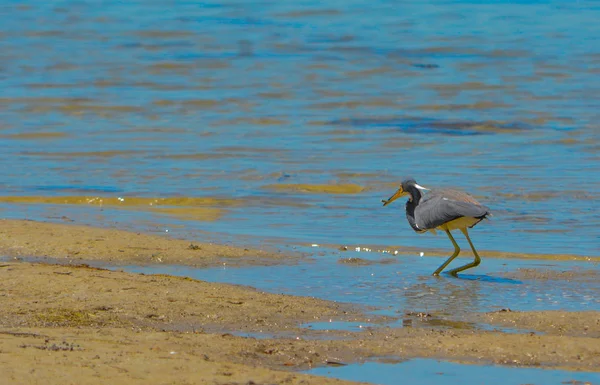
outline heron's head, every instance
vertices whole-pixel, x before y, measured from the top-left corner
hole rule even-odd
[[[412,178],[407,178],[402,181],[401,185],[397,191],[387,200],[382,200],[384,206],[403,196],[409,195],[412,201],[413,197],[411,191],[420,190],[430,190],[420,185]]]

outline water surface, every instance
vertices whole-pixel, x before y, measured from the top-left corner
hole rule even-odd
[[[403,218],[402,204],[382,208],[379,201],[392,193],[403,176],[411,175],[426,187],[456,187],[469,191],[494,210],[494,221],[478,226],[472,237],[481,249],[520,252],[600,256],[600,169],[599,165],[600,71],[600,8],[597,2],[525,1],[405,1],[337,0],[293,2],[224,0],[209,2],[167,1],[49,2],[30,0],[1,5],[0,115],[0,187],[2,196],[35,196],[28,204],[0,201],[3,217],[38,219],[65,215],[80,222],[144,229],[177,227],[191,235],[206,231],[228,237],[278,238],[285,242],[371,243],[426,247],[449,247],[446,237],[415,236]],[[87,196],[93,198],[221,198],[241,202],[227,207],[214,203],[219,215],[179,215],[140,204],[136,212],[98,211],[98,205],[58,206],[54,203],[32,204],[63,196]]]
[[[497,311],[508,308],[515,311],[567,310],[600,311],[600,283],[595,280],[513,279],[504,277],[503,273],[522,268],[534,268],[552,271],[564,271],[569,269],[571,262],[554,262],[490,259],[471,272],[460,275],[458,279],[445,274],[439,277],[431,276],[432,271],[443,262],[444,258],[400,256],[397,261],[360,266],[339,263],[335,256],[327,256],[315,261],[289,265],[231,268],[226,265],[218,268],[200,269],[181,266],[125,266],[126,271],[150,274],[161,273],[190,277],[211,282],[222,282],[251,286],[268,292],[315,297],[376,308],[376,313],[403,318],[406,313],[434,313],[450,319],[459,319],[471,312]],[[587,263],[585,270],[600,272],[598,264]],[[332,329],[356,329],[356,324],[348,323],[343,327],[332,327]],[[348,251],[348,255],[365,254]],[[323,324],[316,324],[317,328],[324,328]],[[401,322],[390,326],[401,326]]]

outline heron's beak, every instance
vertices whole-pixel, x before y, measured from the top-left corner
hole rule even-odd
[[[399,198],[408,194],[408,193],[401,188],[399,188],[395,194],[391,196],[388,200],[382,200],[383,204],[383,206],[385,206],[390,203]]]

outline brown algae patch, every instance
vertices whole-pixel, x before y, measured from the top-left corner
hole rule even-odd
[[[424,85],[424,87],[443,93],[449,92],[450,93],[457,93],[463,91],[493,91],[510,89],[514,89],[516,87],[513,85],[497,84],[489,84],[476,81],[468,82],[452,84],[430,84]]]
[[[282,99],[291,99],[295,96],[290,92],[281,91],[277,92],[258,92],[257,95],[260,99],[273,99],[277,100]]]
[[[383,173],[379,172],[337,172],[336,175],[337,177],[342,178],[352,179],[353,178],[380,178],[384,176],[388,176]]]
[[[309,108],[314,109],[322,110],[343,109],[352,109],[369,106],[376,107],[398,107],[400,101],[397,97],[394,101],[394,99],[383,99],[376,98],[372,99],[368,99],[340,101],[321,102],[310,105]]]
[[[24,140],[40,140],[55,139],[59,139],[64,138],[70,136],[69,134],[62,132],[53,132],[47,131],[49,132],[33,132],[12,134],[4,135],[0,135],[0,138]]]
[[[217,100],[209,99],[194,99],[180,100],[162,99],[158,99],[153,102],[154,105],[159,106],[174,106],[198,108],[213,108],[219,105],[226,104]]]
[[[83,103],[90,102],[93,100],[88,98],[74,97],[50,97],[21,97],[20,98],[0,97],[0,103],[3,104],[60,104]]]
[[[361,78],[359,79],[367,78],[374,75],[378,75],[387,74],[396,70],[389,66],[382,66],[380,67],[370,68],[362,70],[351,71],[347,71],[344,75],[344,77],[349,78]]]
[[[217,208],[203,207],[171,207],[167,208],[156,208],[152,211],[186,220],[203,221],[216,221],[220,219],[225,214],[225,210]]]
[[[222,125],[232,125],[245,124],[263,126],[281,126],[289,124],[289,122],[285,120],[277,118],[271,117],[243,117],[245,118],[227,119],[221,120],[219,124]]]
[[[204,160],[219,159],[232,158],[236,156],[234,154],[230,154],[218,152],[214,152],[210,153],[199,153],[177,154],[167,154],[155,156],[155,158],[162,159],[167,159],[180,160],[184,159],[197,160]]]
[[[74,115],[89,114],[94,114],[102,116],[110,116],[118,114],[138,113],[145,111],[142,107],[130,105],[103,105],[81,104],[72,104],[68,105],[63,105],[46,109],[46,112],[56,110],[66,114]]]
[[[172,216],[188,220],[211,221],[219,220],[226,212],[225,208],[230,207],[239,206],[243,204],[241,200],[227,199],[182,197],[162,198],[122,197],[78,196],[0,196],[0,202],[8,203],[33,204],[72,205],[108,206],[114,208],[145,211]]]
[[[357,194],[364,191],[365,187],[359,185],[353,184],[322,185],[320,184],[270,184],[263,188],[281,191],[312,193],[339,194]]]
[[[23,155],[32,156],[36,156],[54,158],[62,158],[66,159],[73,158],[112,158],[117,157],[138,155],[140,153],[138,151],[130,150],[108,150],[106,151],[100,151],[78,152],[31,152],[27,151],[22,153]]]
[[[537,192],[525,192],[509,193],[497,192],[496,195],[502,198],[509,199],[515,199],[521,201],[525,200],[526,201],[532,201],[536,202],[549,200],[557,197],[561,194],[555,191],[539,191]]]
[[[55,104],[49,104],[50,102],[43,102],[39,103],[31,103],[23,107],[22,112],[27,113],[50,113],[59,112],[67,115],[76,116],[89,115],[93,114],[102,117],[111,117],[119,115],[134,113],[140,113],[144,111],[143,107],[128,105],[104,105],[83,103]]]
[[[152,64],[147,67],[150,73],[157,73],[173,71],[186,71],[195,68],[195,64],[191,63],[173,62],[163,62],[157,63]]]
[[[485,101],[481,101],[468,104],[449,104],[423,105],[419,105],[414,108],[425,111],[436,111],[447,110],[451,111],[456,110],[486,110],[500,108],[513,108],[515,106],[503,103]]]
[[[188,84],[181,84],[161,83],[149,81],[135,81],[128,83],[128,87],[133,87],[146,88],[156,90],[183,90],[193,88]],[[99,84],[95,82],[94,86],[104,86],[106,83]]]
[[[279,252],[207,243],[194,240],[180,240],[157,235],[150,235],[114,229],[107,229],[67,224],[58,224],[19,220],[1,220],[0,225],[0,255],[12,257],[32,257],[49,258],[57,260],[102,261],[116,263],[154,264],[161,263],[191,265],[200,267],[213,266],[222,266],[225,261],[229,266],[241,265],[263,265],[296,260],[300,255],[286,255]]]
[[[90,196],[0,196],[0,202],[7,203],[40,204],[54,204],[111,206],[124,207],[148,206],[152,207],[157,206],[187,206],[191,207],[198,206],[212,206],[227,207],[240,206],[242,202],[236,199],[207,198],[185,197],[157,198],[131,197],[112,197]]]

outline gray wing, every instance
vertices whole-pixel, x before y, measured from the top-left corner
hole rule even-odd
[[[415,218],[417,226],[422,229],[430,229],[435,228],[443,224],[462,217],[484,218],[490,214],[490,210],[486,206],[482,205],[469,195],[458,191],[450,190],[444,191],[435,191],[422,198],[415,210]]]

